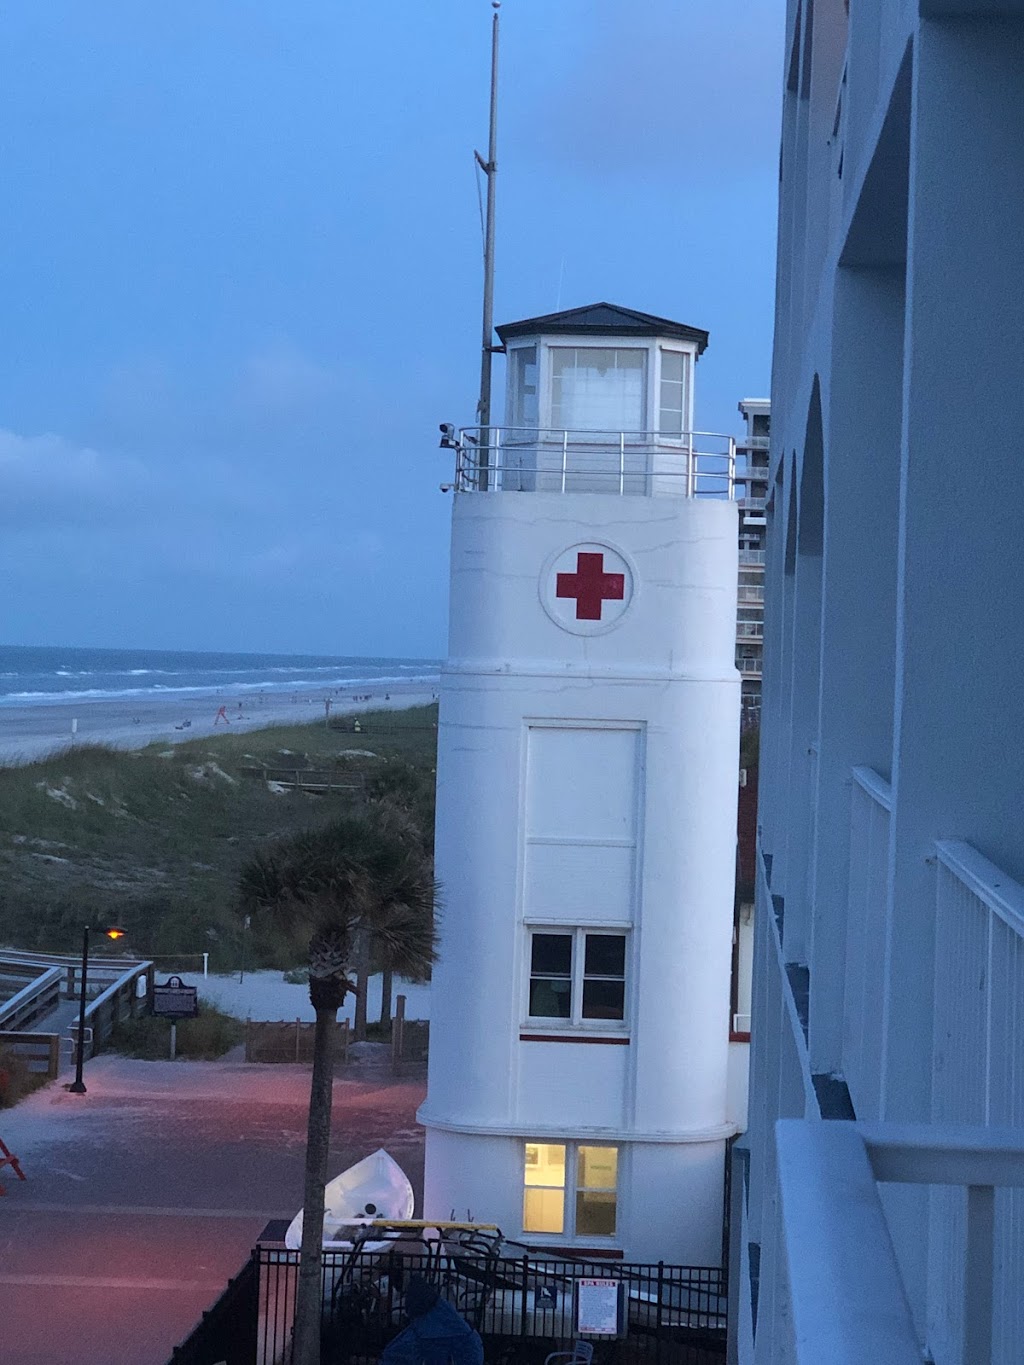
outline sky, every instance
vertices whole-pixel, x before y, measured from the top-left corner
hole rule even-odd
[[[437,448],[437,422],[472,423],[478,389],[482,261],[474,147],[486,152],[491,10],[488,0],[181,0],[169,6],[118,0],[9,0],[0,13],[0,577],[0,643],[442,657],[446,644],[450,455]],[[506,0],[502,7],[495,316],[498,323],[605,299],[710,330],[711,342],[695,373],[697,427],[739,433],[738,399],[769,392],[784,0]]]

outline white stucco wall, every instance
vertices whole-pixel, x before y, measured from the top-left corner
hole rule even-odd
[[[427,1216],[447,1216],[454,1207],[521,1235],[524,1139],[569,1138],[614,1143],[620,1147],[619,1224],[615,1241],[629,1256],[716,1264],[720,1254],[724,1143],[734,1129],[728,1095],[729,988],[735,853],[739,680],[733,665],[737,514],[733,504],[685,499],[501,493],[459,495],[453,517],[450,657],[442,679],[438,769],[437,868],[444,891],[440,954],[433,978],[429,1094],[420,1116],[428,1129],[425,1204]],[[529,924],[628,928],[626,1019],[622,1027],[544,1028],[527,1021]],[[561,626],[544,604],[554,560],[574,544],[605,545],[628,563],[633,597],[614,629],[582,634]],[[531,789],[531,767],[540,751],[564,754],[565,775],[554,765]],[[530,739],[549,729],[562,737],[553,750]]]

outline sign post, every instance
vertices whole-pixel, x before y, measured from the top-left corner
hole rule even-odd
[[[198,1016],[198,988],[188,985],[178,976],[172,975],[162,984],[154,984],[153,991],[152,1011],[154,1016],[167,1018],[171,1021],[170,1042],[170,1060],[176,1060],[176,1025],[178,1019],[191,1018]]]

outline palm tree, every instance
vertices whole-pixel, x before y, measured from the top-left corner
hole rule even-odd
[[[373,803],[326,825],[282,838],[251,860],[240,875],[239,896],[241,913],[270,915],[292,941],[308,943],[310,999],[316,1015],[305,1172],[303,1225],[292,1356],[292,1365],[320,1365],[324,1200],[330,1137],[334,1049],[338,1009],[353,986],[350,975],[354,959],[364,957],[371,941],[402,973],[423,974],[435,956],[434,908],[437,894],[431,862],[419,833],[406,814],[384,803]]]

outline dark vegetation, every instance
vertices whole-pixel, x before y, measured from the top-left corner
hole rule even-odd
[[[0,769],[0,944],[49,951],[77,951],[83,923],[117,922],[129,932],[124,947],[140,956],[155,956],[161,971],[174,955],[194,966],[194,954],[209,951],[211,970],[236,970],[245,948],[247,967],[299,965],[295,944],[271,918],[256,917],[246,932],[238,911],[240,871],[273,840],[321,827],[370,800],[388,799],[418,825],[428,846],[432,839],[437,707],[364,714],[359,733],[314,724],[221,735],[132,752],[89,746],[26,765]],[[330,772],[354,785],[352,790],[319,795],[263,781],[263,768]]]
[[[221,1057],[244,1038],[245,1022],[227,1015],[209,1005],[201,1004],[197,1018],[178,1021],[176,1032],[176,1057],[198,1060],[211,1060]],[[115,1029],[106,1049],[139,1059],[164,1060],[169,1058],[170,1036],[170,1021],[147,1015],[121,1022]]]
[[[0,1109],[12,1107],[21,1099],[47,1082],[47,1076],[43,1073],[30,1071],[25,1061],[11,1050],[0,1045]]]

